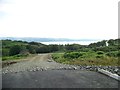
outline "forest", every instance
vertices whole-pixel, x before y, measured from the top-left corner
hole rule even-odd
[[[5,39],[7,40],[1,40],[0,42],[2,42],[2,48],[0,49],[2,53],[1,52],[2,57],[2,61],[8,60],[12,60],[22,58],[24,58],[28,56],[33,54],[48,53],[52,53],[52,56],[55,61],[60,63],[80,65],[119,65],[119,61],[118,59],[120,56],[120,48],[119,43],[120,45],[120,39],[117,39],[103,40],[96,43],[92,43],[88,45],[72,44],[60,45],[54,44],[46,45],[41,43],[35,42],[29,42],[23,41],[11,40]],[[109,44],[107,45],[106,46],[106,41]]]

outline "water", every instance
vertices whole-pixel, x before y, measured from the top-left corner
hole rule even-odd
[[[40,42],[47,45],[52,44],[59,44],[57,45],[61,44],[59,45],[72,44],[76,44],[85,45],[89,45],[90,43],[94,43],[99,41],[61,41],[59,42]]]

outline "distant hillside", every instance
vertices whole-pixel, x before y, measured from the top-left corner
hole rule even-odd
[[[26,37],[0,37],[0,40],[7,40],[5,39],[14,40],[18,40],[30,42],[34,41],[35,42],[54,42],[67,41],[67,42],[72,41],[97,41],[99,40],[91,39],[74,39],[60,38],[40,38]]]
[[[90,47],[97,47],[106,46],[106,42],[108,45],[109,46],[119,46],[120,44],[120,39],[111,39],[109,40],[104,40],[94,43],[89,44]]]

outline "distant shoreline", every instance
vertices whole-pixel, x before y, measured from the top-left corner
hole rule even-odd
[[[76,39],[62,38],[41,38],[27,37],[0,37],[0,40],[7,40],[5,39],[12,40],[22,41],[33,42],[38,42],[49,45],[50,44],[75,44],[73,43],[79,44],[83,44],[88,45],[88,44],[96,42],[101,41],[100,39]]]
[[[92,43],[94,43],[102,40],[90,39],[75,39],[61,38],[40,38],[26,37],[0,37],[0,40],[4,40],[9,39],[7,40],[11,40],[15,41],[13,40],[22,41],[33,42],[37,42],[48,45],[51,44],[63,45],[70,44],[77,44],[84,45],[88,45]]]
[[[61,45],[70,44],[77,44],[84,45],[88,45],[92,43],[99,42],[97,41],[55,41],[53,42],[40,42],[40,43],[48,45],[53,44]]]

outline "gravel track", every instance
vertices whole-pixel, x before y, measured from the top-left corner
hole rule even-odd
[[[96,71],[99,69],[97,68],[102,69],[103,69],[110,72],[114,74],[116,74],[120,76],[120,67],[114,66],[86,66],[78,65],[80,66],[73,65],[63,64],[55,62],[52,58],[50,52],[49,54],[47,53],[48,54],[43,54],[33,55],[32,57],[28,57],[28,58],[17,61],[14,62],[18,62],[13,64],[12,64],[2,68],[2,73],[4,74],[11,73],[15,72],[14,73],[25,71],[38,71],[53,70],[85,70]]]
[[[23,71],[35,71],[42,70],[40,71],[46,70],[50,70],[65,69],[73,69],[71,70],[79,68],[78,66],[69,65],[56,63],[51,57],[51,54],[39,54],[35,56],[28,59],[29,60],[23,60],[22,62],[22,60],[17,63],[12,64],[3,68],[2,71],[3,74],[15,72],[15,73]]]

